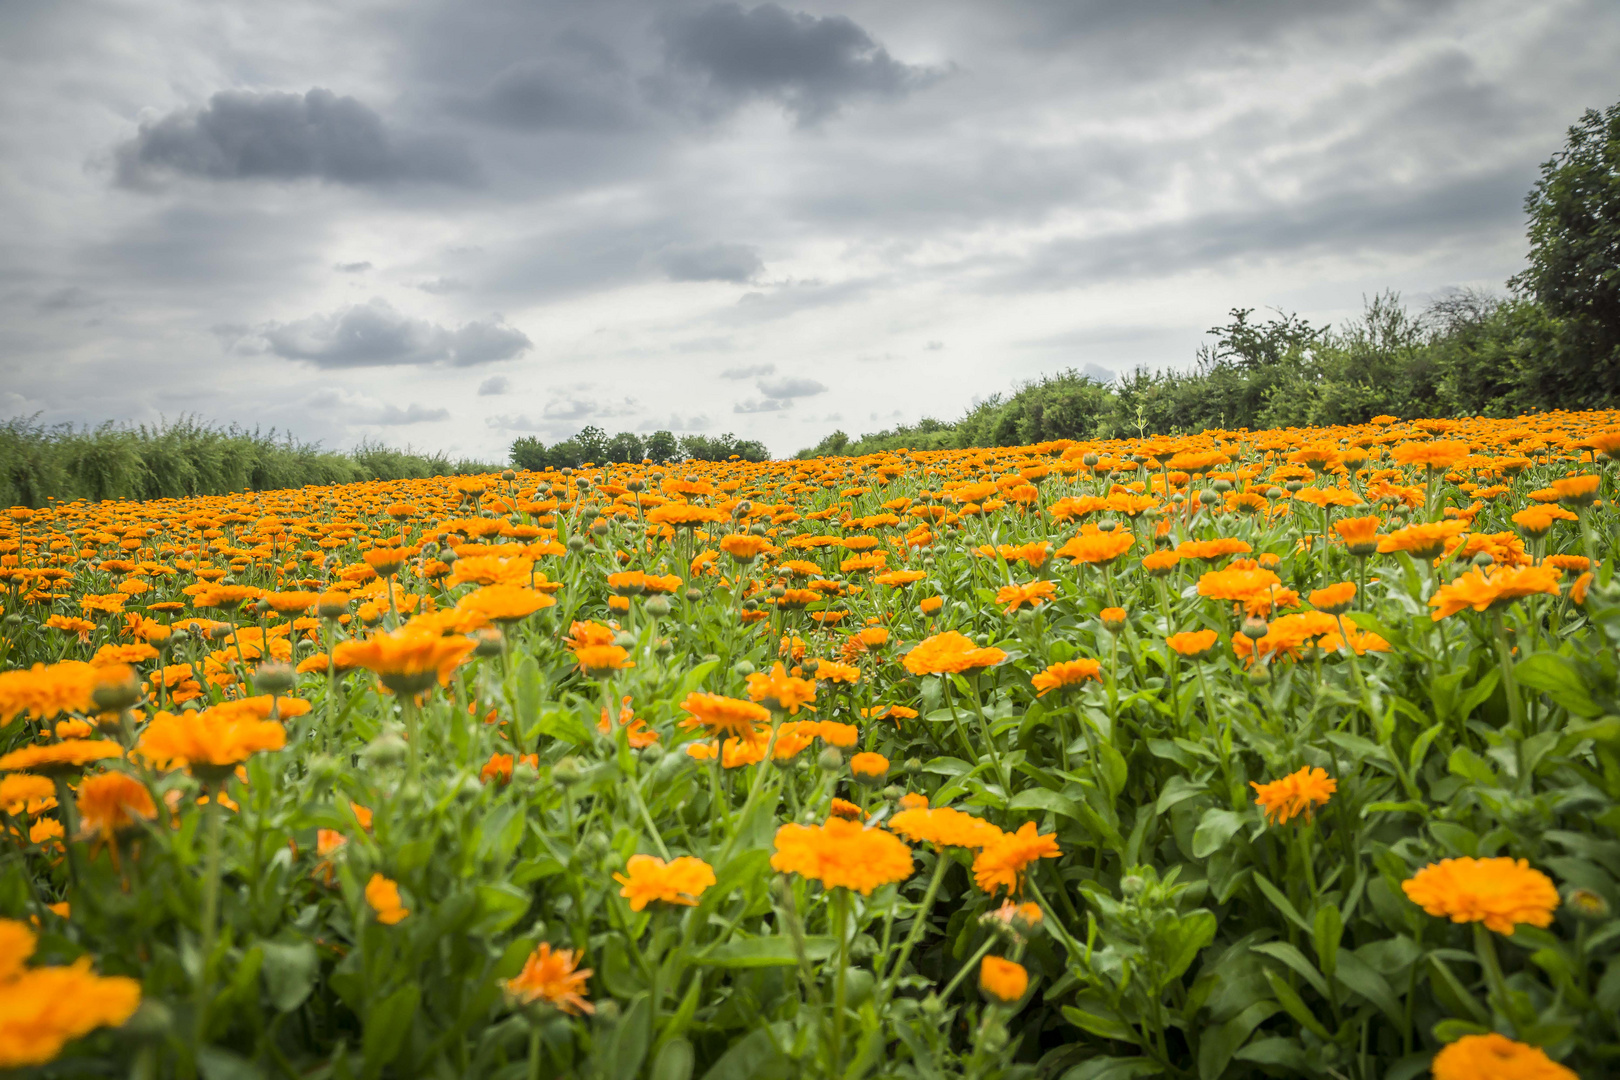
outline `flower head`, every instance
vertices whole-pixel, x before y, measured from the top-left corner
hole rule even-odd
[[[84,778],[77,789],[77,806],[82,829],[85,835],[96,835],[105,840],[133,826],[140,820],[150,820],[156,817],[156,807],[146,786],[130,774],[119,772],[105,772]]]
[[[27,771],[49,776],[74,774],[92,762],[123,756],[123,749],[115,742],[108,740],[93,740],[75,739],[51,744],[24,746],[0,757],[0,771]]]
[[[1523,567],[1502,566],[1492,568],[1494,572],[1487,573],[1485,568],[1474,568],[1438,589],[1427,603],[1436,610],[1430,613],[1432,621],[1438,621],[1467,608],[1479,611],[1504,606],[1524,597],[1539,594],[1559,595],[1560,572],[1556,566],[1539,565]]]
[[[981,647],[961,633],[954,631],[946,631],[923,640],[906,655],[904,663],[907,670],[916,675],[970,672],[998,664],[1006,659],[1006,653],[998,648]]]
[[[1029,979],[1026,969],[1017,962],[986,954],[981,962],[979,984],[981,991],[994,1000],[1008,1004],[1018,1002],[1027,991]]]
[[[905,880],[913,871],[912,851],[905,843],[887,831],[834,817],[822,825],[785,824],[777,830],[771,866],[780,872],[797,874],[820,882],[825,888],[846,887],[867,895],[881,886]]]
[[[544,1002],[567,1014],[578,1015],[595,1013],[595,1007],[585,998],[586,984],[594,970],[577,968],[581,954],[569,949],[552,949],[549,943],[543,942],[527,959],[520,973],[503,984],[508,995],[517,1003],[527,1005]]]
[[[378,922],[384,925],[395,925],[410,914],[410,909],[403,906],[397,883],[379,873],[374,873],[365,888],[365,898],[369,906],[375,911]]]
[[[916,843],[928,843],[938,847],[958,847],[978,849],[988,846],[1005,835],[998,827],[970,814],[948,807],[928,808],[926,796],[906,796],[907,799],[922,799],[921,805],[906,807],[891,817],[888,824],[893,831]]]
[[[1311,820],[1315,807],[1326,804],[1337,789],[1337,783],[1320,767],[1305,767],[1283,778],[1263,785],[1250,781],[1256,792],[1256,801],[1264,810],[1268,821],[1282,825],[1295,816],[1303,815],[1306,821]]]
[[[263,719],[246,702],[230,702],[204,710],[175,714],[163,711],[157,713],[143,733],[136,750],[139,754],[158,768],[186,767],[189,771],[224,775],[256,752],[281,749],[285,744],[285,730],[279,722]]]
[[[706,861],[690,856],[681,856],[667,863],[662,859],[642,853],[630,857],[627,864],[627,875],[615,874],[614,879],[622,885],[620,895],[629,900],[632,910],[639,912],[654,901],[694,907],[702,893],[717,882],[714,871]]]
[[[749,740],[755,735],[756,725],[770,722],[770,713],[766,708],[758,704],[707,692],[693,691],[681,703],[680,707],[691,715],[681,721],[681,726],[688,729],[703,727],[712,735],[727,735]]]
[[[1089,680],[1100,681],[1101,664],[1098,660],[1086,658],[1054,663],[1032,677],[1032,684],[1037,691],[1037,697],[1043,697],[1052,690],[1060,690],[1079,685]]]
[[[362,641],[339,643],[333,651],[333,660],[341,666],[366,668],[374,672],[385,686],[396,694],[413,696],[429,689],[435,682],[446,685],[452,672],[475,648],[475,642],[461,635],[443,636],[423,629],[407,626],[390,633],[376,634]]]
[[[1512,934],[1517,924],[1547,927],[1560,898],[1549,877],[1528,865],[1528,860],[1503,857],[1479,859],[1469,857],[1449,858],[1425,867],[1401,885],[1407,897],[1433,916],[1450,918],[1454,923],[1483,922],[1487,928],[1503,934]]]
[[[1005,833],[984,847],[974,860],[973,869],[976,883],[981,890],[994,894],[1004,887],[1012,893],[1020,893],[1028,864],[1038,859],[1060,857],[1061,850],[1054,835],[1038,835],[1035,822],[1026,822],[1016,833]]]
[[[1493,1032],[1482,1035],[1465,1035],[1444,1047],[1433,1058],[1431,1067],[1434,1080],[1580,1080],[1575,1072],[1551,1060],[1541,1048],[1512,1040],[1498,1033]]]
[[[756,672],[748,676],[748,692],[751,699],[774,711],[797,715],[799,708],[815,700],[816,686],[814,681],[788,675],[784,665],[778,661],[769,673]]]

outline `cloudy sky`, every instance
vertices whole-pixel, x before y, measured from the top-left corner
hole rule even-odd
[[[1571,122],[1620,98],[1620,7],[1611,0],[927,0],[785,0],[783,6],[661,0],[430,0],[396,3],[5,0],[0,22],[0,417],[38,413],[47,421],[153,420],[181,415],[283,428],[339,448],[365,437],[493,459],[520,433],[554,441],[589,423],[613,430],[737,433],[787,455],[839,426],[855,434],[928,414],[954,418],[972,399],[1049,370],[1187,365],[1204,332],[1234,306],[1275,307],[1337,323],[1385,287],[1418,304],[1453,287],[1499,288],[1524,257],[1522,197]]]

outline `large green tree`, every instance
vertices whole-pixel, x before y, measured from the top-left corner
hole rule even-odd
[[[1576,370],[1565,370],[1564,407],[1597,404],[1620,392],[1620,103],[1602,112],[1588,109],[1579,123],[1569,129],[1566,145],[1543,165],[1540,178],[1524,204],[1529,217],[1530,266],[1511,281],[1516,289],[1534,298],[1549,314],[1565,321],[1567,351]]]

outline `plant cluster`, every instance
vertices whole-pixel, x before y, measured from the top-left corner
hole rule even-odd
[[[1620,1066],[1620,583],[1614,580],[1620,412],[1234,432],[781,462],[649,463],[124,503],[68,503],[0,518],[0,1069],[145,1077],[1012,1078],[1598,1078]]]

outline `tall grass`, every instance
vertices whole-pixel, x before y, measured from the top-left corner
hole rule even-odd
[[[425,454],[364,442],[351,452],[334,452],[279,431],[216,426],[189,417],[154,425],[104,423],[96,427],[42,424],[36,416],[14,418],[0,424],[0,506],[41,506],[50,500],[173,498],[373,480],[416,478],[490,471],[502,467],[469,460],[453,461],[442,454]]]

